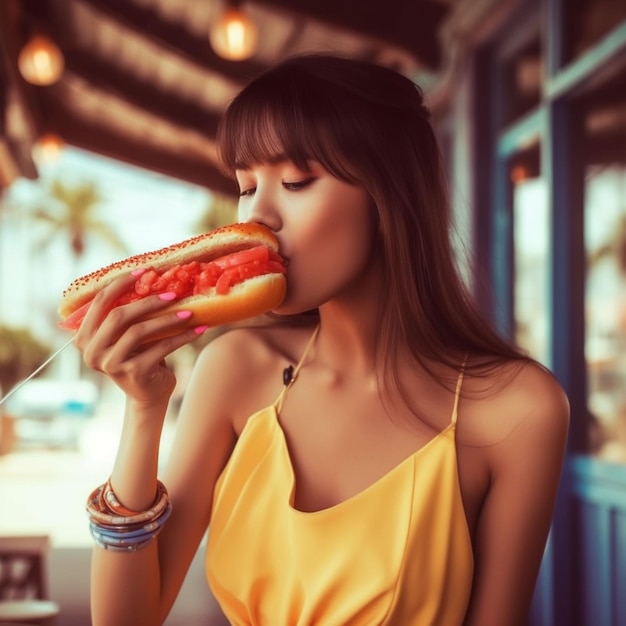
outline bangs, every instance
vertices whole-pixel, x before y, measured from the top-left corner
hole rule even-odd
[[[262,163],[274,163],[285,160],[293,162],[299,169],[307,170],[311,161],[317,161],[334,176],[350,183],[357,183],[357,178],[354,173],[347,170],[344,163],[348,161],[346,151],[342,149],[341,120],[332,103],[321,94],[322,90],[314,90],[314,77],[297,75],[277,77],[276,83],[273,76],[262,77],[243,90],[230,105],[221,122],[217,137],[219,154],[227,174],[233,176],[236,169],[246,169]]]

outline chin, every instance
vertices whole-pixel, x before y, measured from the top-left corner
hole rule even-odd
[[[273,314],[286,317],[306,315],[312,317],[317,314],[318,303],[306,302],[295,302],[288,297],[283,302],[283,303],[272,311]]]

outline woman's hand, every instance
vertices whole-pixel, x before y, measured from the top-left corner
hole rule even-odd
[[[168,401],[174,389],[176,381],[172,371],[165,362],[165,357],[180,347],[196,339],[207,327],[184,329],[185,321],[191,316],[189,311],[170,312],[152,319],[144,319],[147,315],[171,305],[176,296],[172,293],[149,296],[132,303],[111,308],[113,302],[131,286],[136,277],[130,274],[114,281],[95,297],[76,335],[74,343],[83,354],[84,361],[90,368],[105,374],[136,404],[147,407],[162,404]],[[170,335],[165,338],[152,339],[165,334]],[[174,332],[177,326],[181,327],[181,333]]]

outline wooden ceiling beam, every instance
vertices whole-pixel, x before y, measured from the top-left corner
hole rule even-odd
[[[266,69],[265,65],[250,60],[233,62],[225,60],[214,53],[209,43],[208,37],[198,37],[181,26],[163,21],[155,11],[126,0],[79,0],[111,19],[158,45],[170,50],[192,64],[226,77],[242,85],[246,83],[255,75]]]
[[[41,112],[37,100],[38,89],[25,82],[19,73],[17,61],[21,42],[19,35],[22,27],[22,7],[17,0],[7,0],[0,4],[0,73],[1,91],[0,114],[0,132],[4,140],[5,149],[10,153],[20,174],[27,178],[36,179],[38,175],[37,169],[32,157],[32,148],[40,132],[41,124]]]
[[[153,84],[138,80],[130,75],[99,59],[89,52],[82,51],[76,54],[68,54],[66,58],[66,70],[84,79],[87,83],[155,116],[162,118],[184,129],[189,129],[215,139],[220,117],[193,103],[161,90]]]
[[[161,151],[140,141],[133,141],[128,137],[96,124],[91,124],[81,119],[69,116],[52,101],[47,101],[46,106],[46,115],[57,133],[69,144],[126,163],[207,188],[215,192],[233,197],[238,196],[236,183],[222,174],[210,161],[201,161],[196,158],[187,158],[184,154]]]
[[[254,0],[255,3],[274,8],[278,8],[288,13],[307,16],[327,24],[331,24],[349,31],[372,37],[382,42],[386,41],[411,53],[427,67],[434,70],[439,69],[442,58],[439,30],[448,11],[447,7],[441,3],[433,0],[397,0],[382,2],[378,0],[361,0],[357,2],[343,2],[336,0]]]

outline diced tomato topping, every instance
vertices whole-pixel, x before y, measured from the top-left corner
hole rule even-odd
[[[206,263],[195,261],[180,265],[173,266],[160,275],[156,270],[149,268],[138,278],[132,289],[118,298],[111,308],[138,300],[149,295],[169,291],[175,292],[178,299],[207,292],[213,287],[218,295],[226,295],[232,286],[250,278],[270,273],[285,273],[285,267],[281,257],[264,246],[259,246],[233,253]],[[84,319],[91,302],[83,305],[59,324],[61,328],[68,330],[77,330]]]
[[[249,263],[256,261],[262,263],[267,262],[270,257],[270,252],[267,247],[261,245],[224,256],[212,262],[222,269],[223,269]]]
[[[194,295],[206,292],[216,285],[220,275],[223,272],[213,263],[207,263],[202,267],[196,277],[195,286],[193,292]]]
[[[228,293],[233,283],[232,280],[232,272],[228,270],[222,273],[217,282],[215,287],[217,295],[224,295]]]
[[[285,273],[285,268],[284,264],[282,260],[270,260],[267,264],[267,273]]]

